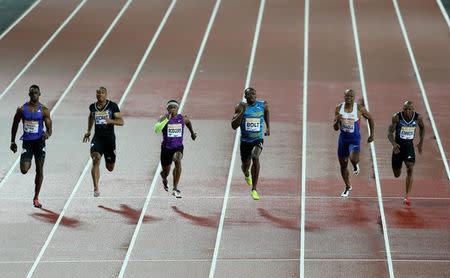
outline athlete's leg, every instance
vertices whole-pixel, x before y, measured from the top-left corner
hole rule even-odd
[[[396,153],[392,153],[392,157],[391,161],[392,169],[393,173],[396,178],[400,177],[402,169],[402,166],[403,160],[401,156],[401,153],[395,154]]]
[[[101,158],[101,154],[97,152],[91,152],[91,156],[93,164],[92,166],[91,173],[93,181],[94,189],[94,193],[99,191],[98,186],[100,175],[100,169],[99,169]]]
[[[258,145],[253,148],[251,157],[252,159],[251,173],[252,175],[252,190],[256,190],[259,177],[260,165],[259,157],[262,151],[262,148]]]
[[[26,174],[30,168],[31,166],[31,162],[33,155],[33,150],[29,142],[24,141],[22,145],[22,149],[23,148],[20,160],[20,169],[22,174]]]
[[[345,184],[347,188],[350,188],[349,176],[349,172],[347,168],[348,164],[348,157],[338,157],[339,162],[340,166],[340,172]]]
[[[178,185],[180,178],[182,170],[181,162],[183,155],[183,153],[179,151],[178,151],[174,153],[173,158],[174,166],[175,164],[173,171],[173,190],[177,190]]]
[[[35,161],[36,166],[35,185],[35,194],[33,200],[37,200],[39,199],[39,195],[41,188],[43,180],[43,171],[44,159],[40,159],[36,158]]]
[[[413,182],[413,176],[414,162],[405,162],[406,167],[407,169],[406,186],[406,198],[410,198],[409,197],[411,190]]]

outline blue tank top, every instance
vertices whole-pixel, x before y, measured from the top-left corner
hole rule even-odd
[[[408,143],[412,144],[415,136],[415,129],[417,125],[417,119],[419,116],[419,114],[414,112],[414,113],[410,121],[406,121],[403,116],[403,112],[398,112],[397,115],[399,119],[399,121],[396,127],[395,141],[398,143]]]
[[[40,102],[35,112],[29,112],[29,104],[28,102],[23,105],[23,113],[22,117],[23,127],[23,134],[20,140],[26,141],[37,140],[42,138],[44,133],[43,128],[43,108]]]
[[[263,139],[264,117],[264,110],[265,108],[264,101],[258,100],[252,105],[247,107],[244,113],[242,121],[240,126],[241,132],[241,141],[248,142],[253,142],[257,140]]]

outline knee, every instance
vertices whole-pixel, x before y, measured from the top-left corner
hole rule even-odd
[[[396,178],[400,177],[401,173],[400,171],[394,171],[394,177]]]
[[[24,169],[22,168],[20,169],[22,174],[27,174],[28,170],[29,169]]]
[[[115,164],[106,164],[106,169],[111,172],[115,169],[114,168]]]
[[[101,157],[98,155],[92,155],[92,161],[94,165],[98,165],[100,162]]]

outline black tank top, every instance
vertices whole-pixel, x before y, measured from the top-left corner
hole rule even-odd
[[[402,112],[399,112],[396,114],[399,119],[399,122],[397,123],[395,141],[398,143],[412,143],[414,139],[415,133],[415,129],[417,125],[417,121],[419,114],[415,112],[414,113],[410,121],[406,121],[404,117]]]

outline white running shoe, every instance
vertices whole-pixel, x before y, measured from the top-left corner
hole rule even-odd
[[[360,171],[360,169],[359,164],[356,164],[356,170],[354,166],[354,169],[353,174],[355,175],[359,175]]]
[[[182,198],[181,193],[179,190],[173,190],[172,192],[173,193],[171,194],[177,198]]]
[[[347,186],[341,194],[341,197],[348,197],[350,192],[351,190],[352,192],[352,188],[351,186],[347,188]]]

